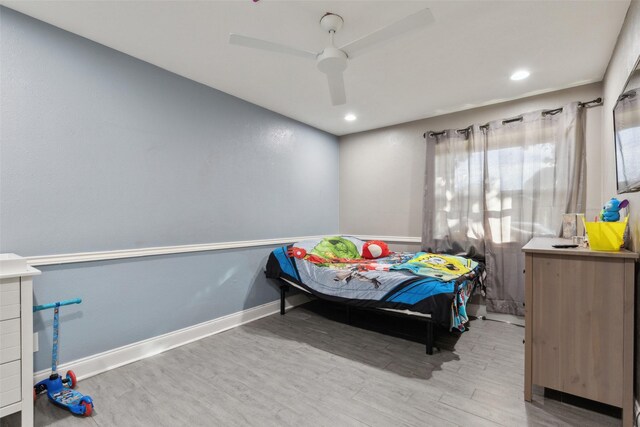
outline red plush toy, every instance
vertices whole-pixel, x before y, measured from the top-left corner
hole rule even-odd
[[[362,257],[369,259],[374,259],[387,256],[391,253],[386,243],[381,241],[372,240],[365,242],[362,248]]]

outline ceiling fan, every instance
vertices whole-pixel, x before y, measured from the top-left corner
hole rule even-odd
[[[329,45],[318,53],[289,46],[274,42],[233,33],[230,34],[229,42],[232,44],[302,57],[316,60],[317,68],[327,76],[332,105],[340,105],[346,102],[343,72],[347,66],[348,60],[355,57],[371,46],[385,41],[414,29],[425,26],[435,21],[429,9],[424,9],[419,11],[338,48],[334,44],[334,34],[341,29],[344,22],[342,17],[333,13],[327,13],[320,19],[320,26],[329,33]]]

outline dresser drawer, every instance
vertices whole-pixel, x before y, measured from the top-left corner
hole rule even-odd
[[[21,401],[21,364],[19,360],[0,365],[0,407],[2,407]]]
[[[20,319],[18,318],[0,321],[0,364],[2,364],[20,359],[21,348],[20,346],[21,342],[20,331]]]
[[[12,278],[10,279],[4,279],[0,280],[0,321],[20,317],[20,278]]]

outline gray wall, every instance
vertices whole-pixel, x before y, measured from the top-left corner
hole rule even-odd
[[[604,148],[603,153],[602,198],[606,199],[615,195],[617,190],[616,184],[614,143],[613,134],[613,119],[612,112],[616,101],[623,89],[628,77],[640,54],[640,1],[632,0],[603,81],[605,104],[603,114],[602,141]],[[640,253],[640,192],[619,195],[619,199],[626,198],[630,201],[630,226],[633,250]],[[635,313],[636,317],[635,344],[635,388],[636,404],[640,406],[640,401],[638,397],[640,393],[640,282],[636,287],[636,296]]]
[[[336,233],[338,229],[338,141],[333,136],[5,8],[0,7],[0,252],[14,252],[24,256],[285,237]],[[275,288],[264,280],[261,270],[271,247],[44,267],[33,285],[37,304],[72,297],[83,297],[83,304],[63,311],[61,360],[69,361],[164,333],[277,299]],[[36,370],[48,367],[50,340],[50,329],[40,335],[40,350],[36,356]],[[36,314],[35,330],[41,332],[52,313]]]
[[[271,248],[246,249],[148,257],[123,260],[70,264],[40,268],[43,274],[34,279],[34,305],[77,297],[83,297],[82,304],[61,309],[60,361],[66,362],[163,334],[278,299],[277,288],[264,277],[263,268]],[[36,370],[46,369],[50,365],[52,310],[35,314],[33,329],[39,333],[39,352],[35,353]]]
[[[601,84],[597,83],[508,102],[435,117],[340,137],[340,232],[345,233],[390,236],[421,236],[422,204],[426,149],[425,142],[422,135],[425,131],[463,128],[475,123],[483,124],[492,120],[512,117],[526,112],[559,107],[573,101],[589,101],[602,95]],[[587,109],[587,213],[590,218],[601,210],[601,162],[600,158],[602,107]]]

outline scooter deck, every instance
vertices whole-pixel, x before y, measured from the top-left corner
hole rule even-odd
[[[59,405],[65,406],[69,407],[70,406],[80,405],[81,400],[84,396],[84,395],[74,390],[68,388],[64,388],[50,395],[49,398]]]

